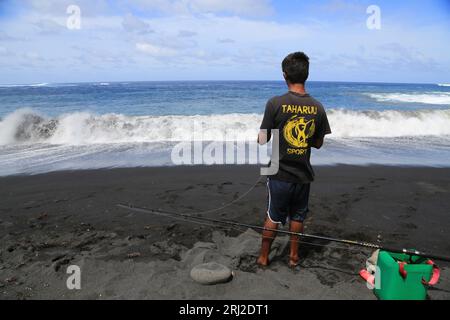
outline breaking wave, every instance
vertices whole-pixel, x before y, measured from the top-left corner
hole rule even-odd
[[[27,143],[38,143],[80,145],[106,143],[164,142],[175,141],[189,141],[194,140],[217,141],[235,140],[242,141],[254,141],[262,118],[262,114],[244,114],[200,115],[185,116],[179,115],[157,116],[131,116],[113,113],[100,115],[87,112],[78,112],[65,114],[52,118],[37,113],[30,109],[19,109],[0,120],[0,145]],[[385,137],[450,136],[450,109],[440,110],[400,111],[352,111],[340,109],[329,109],[327,113],[332,130],[331,138]]]
[[[391,102],[414,103],[430,104],[439,105],[450,105],[450,92],[434,92],[432,93],[415,94],[397,93],[368,93],[367,95],[376,100],[382,102]]]

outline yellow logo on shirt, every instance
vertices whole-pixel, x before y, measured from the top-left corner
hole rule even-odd
[[[315,124],[314,119],[306,121],[304,117],[299,117],[295,115],[288,120],[284,127],[283,132],[284,137],[287,142],[292,146],[298,148],[307,148],[308,144],[307,139],[313,136],[315,132]]]

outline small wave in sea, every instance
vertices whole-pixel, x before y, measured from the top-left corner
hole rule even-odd
[[[439,105],[450,105],[450,92],[432,92],[428,93],[419,93],[415,94],[411,93],[367,93],[368,96],[378,101],[383,102],[389,102],[412,103],[430,104]]]

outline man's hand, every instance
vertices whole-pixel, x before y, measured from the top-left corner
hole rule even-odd
[[[260,130],[259,135],[258,133],[258,138],[257,140],[258,144],[263,145],[267,143],[270,139],[270,134],[268,137],[267,130]]]

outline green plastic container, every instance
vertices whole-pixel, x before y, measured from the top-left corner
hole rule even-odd
[[[412,255],[392,253],[385,251],[380,251],[378,257],[374,292],[377,297],[382,300],[426,300],[427,290],[426,286],[422,283],[422,279],[429,281],[432,275],[433,270],[433,266],[427,263],[427,258]],[[406,275],[402,276],[399,266],[399,262],[406,262],[404,268]]]

